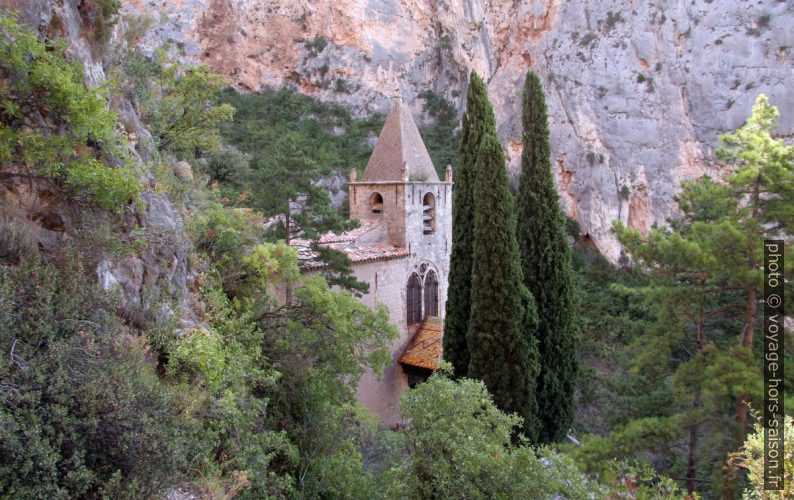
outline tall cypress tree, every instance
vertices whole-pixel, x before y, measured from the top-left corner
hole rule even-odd
[[[470,356],[468,376],[482,380],[493,396],[495,403],[504,411],[517,413],[524,418],[524,433],[532,440],[537,438],[538,422],[536,418],[537,404],[535,399],[536,377],[539,369],[537,346],[534,338],[526,334],[528,328],[534,329],[537,323],[534,303],[523,282],[516,232],[515,204],[507,176],[503,151],[496,136],[490,133],[485,136],[479,149],[475,166],[474,200],[476,208],[474,219],[471,290],[471,312],[467,337]]]
[[[524,281],[534,298],[539,317],[537,332],[540,356],[540,372],[537,396],[542,426],[539,438],[541,442],[559,441],[564,438],[573,420],[573,401],[577,367],[575,356],[575,330],[573,324],[573,289],[569,247],[564,231],[564,221],[552,175],[546,105],[540,79],[531,70],[527,75],[523,96],[523,148],[518,207],[518,237]]]
[[[486,85],[476,72],[472,71],[468,88],[466,110],[463,116],[462,125],[459,166],[455,176],[455,184],[453,190],[452,229],[452,243],[443,345],[444,359],[452,364],[455,376],[467,376],[469,362],[469,354],[466,340],[470,311],[474,206],[473,194],[475,162],[479,147],[486,132],[496,133],[494,114],[488,97]]]

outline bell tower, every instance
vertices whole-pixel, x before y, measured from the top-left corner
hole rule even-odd
[[[452,171],[448,166],[443,182],[438,176],[411,113],[410,108],[398,100],[389,112],[367,165],[362,180],[358,180],[355,171],[351,172],[349,188],[350,217],[371,223],[384,222],[389,243],[407,249],[418,256],[427,254],[428,259],[447,262],[451,244]]]

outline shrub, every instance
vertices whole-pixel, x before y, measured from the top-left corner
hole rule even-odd
[[[226,83],[223,77],[210,71],[206,64],[187,68],[167,59],[167,50],[158,51],[155,58],[148,58],[139,51],[134,51],[126,57],[122,68],[128,95],[137,99],[140,105],[142,118],[146,121],[159,150],[173,153],[182,158],[187,158],[215,151],[222,146],[218,126],[233,119],[235,109],[231,105],[219,103],[218,93]]]
[[[585,47],[589,46],[592,42],[598,38],[598,37],[599,36],[592,32],[589,32],[583,36],[579,39],[579,44],[580,46]]]
[[[4,354],[0,366],[0,497],[150,496],[158,492],[166,479],[176,478],[185,467],[189,452],[185,440],[190,421],[178,419],[184,403],[178,389],[162,384],[151,366],[146,362],[144,346],[115,319],[113,302],[86,278],[79,265],[72,261],[64,263],[60,269],[27,260],[18,269],[0,268],[0,348]]]
[[[94,39],[102,46],[108,41],[113,28],[119,19],[119,11],[121,4],[121,0],[88,0],[81,3],[78,8],[85,24],[89,26],[93,34]]]
[[[520,425],[520,417],[503,413],[496,407],[482,382],[466,379],[452,381],[441,375],[432,375],[429,380],[407,393],[402,400],[403,415],[410,423],[404,431],[406,454],[402,462],[389,472],[391,496],[402,498],[539,498],[585,498],[606,495],[601,486],[586,480],[569,459],[546,449],[536,450],[510,441],[513,429]]]
[[[110,211],[117,212],[136,195],[139,189],[136,175],[130,161],[124,154],[122,138],[114,131],[116,116],[107,109],[106,87],[87,89],[84,84],[82,66],[67,59],[63,43],[42,43],[32,31],[20,25],[15,18],[0,15],[0,80],[5,81],[0,97],[0,177],[9,179],[42,180],[52,182],[75,200],[84,195],[92,202]],[[121,164],[111,168],[110,163]]]
[[[608,11],[606,20],[604,22],[608,29],[612,29],[618,22],[623,22],[624,20],[620,12],[616,12]]]

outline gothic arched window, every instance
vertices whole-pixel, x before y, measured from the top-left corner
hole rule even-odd
[[[369,200],[370,204],[371,212],[377,214],[383,213],[383,196],[379,193],[376,192],[371,195]]]
[[[429,192],[423,196],[423,234],[433,234],[435,231],[435,196]]]
[[[421,294],[422,290],[420,280],[418,274],[412,273],[408,280],[406,300],[407,318],[407,324],[411,325],[420,321],[421,319]]]
[[[424,316],[438,316],[438,281],[435,272],[431,270],[426,274],[424,281]]]

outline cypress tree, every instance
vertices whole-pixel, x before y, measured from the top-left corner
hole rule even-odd
[[[475,164],[474,202],[476,207],[474,219],[471,289],[471,312],[467,339],[470,356],[468,376],[483,380],[498,407],[504,411],[516,413],[524,417],[524,433],[533,441],[537,436],[538,422],[536,418],[537,404],[535,399],[536,377],[539,369],[536,341],[526,334],[528,328],[535,329],[537,319],[533,301],[523,282],[516,232],[515,204],[506,172],[503,149],[495,135],[488,133],[483,139]]]
[[[572,273],[570,259],[570,249],[565,237],[563,216],[552,176],[546,104],[539,77],[531,70],[527,75],[523,96],[523,148],[518,207],[518,238],[524,282],[534,298],[539,318],[536,334],[540,356],[540,371],[537,396],[542,427],[539,437],[541,442],[559,441],[564,438],[573,420],[573,401],[577,369],[575,357],[575,340]]]
[[[469,354],[466,340],[470,310],[474,207],[473,192],[475,163],[477,152],[485,132],[496,133],[495,119],[488,96],[486,85],[476,72],[472,71],[468,88],[466,110],[462,119],[462,126],[459,162],[453,190],[452,227],[452,244],[449,277],[449,284],[443,341],[444,359],[452,364],[456,376],[466,376],[469,363]]]

